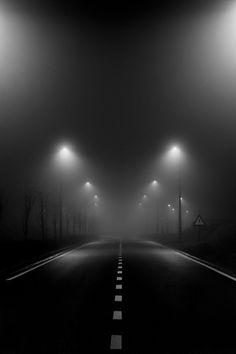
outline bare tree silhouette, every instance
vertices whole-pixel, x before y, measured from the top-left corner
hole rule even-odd
[[[36,200],[36,194],[31,191],[25,191],[24,196],[24,216],[23,227],[24,237],[26,241],[28,238],[29,221],[32,210]]]
[[[42,240],[45,240],[47,236],[47,219],[46,221],[47,215],[48,199],[49,198],[42,193],[44,192],[38,192],[39,208],[39,213],[41,229]]]

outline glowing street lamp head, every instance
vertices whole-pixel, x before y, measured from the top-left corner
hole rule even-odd
[[[177,146],[173,146],[171,150],[172,152],[172,153],[176,154],[176,155],[180,153],[180,148]]]
[[[95,193],[94,195],[95,190],[94,192],[95,187],[94,186],[90,181],[86,181],[83,185],[82,187],[83,193],[84,196],[87,201],[88,202],[94,204],[92,203],[97,203],[98,201],[95,197],[94,199]]]
[[[166,156],[165,154],[165,159],[168,167],[173,166],[180,163],[180,159],[181,161],[183,158],[183,154],[181,148],[177,145],[173,145],[167,152]]]
[[[72,153],[68,146],[62,146],[59,151],[58,154],[59,159],[63,162],[67,162],[67,161],[71,160],[72,156]]]
[[[171,208],[171,204],[169,202],[168,207],[169,208]]]
[[[96,193],[94,196],[95,201],[96,200],[98,200],[98,195]]]
[[[147,195],[145,193],[143,196],[144,201],[145,200],[147,199]]]
[[[55,161],[58,167],[64,172],[71,172],[72,170],[72,169],[76,168],[77,164],[77,157],[73,150],[68,146],[66,145],[62,145],[58,150]]]
[[[85,184],[86,189],[87,188],[90,188],[91,186],[91,184],[88,180]]]
[[[60,150],[59,153],[61,157],[66,156],[70,154],[70,151],[68,147],[67,146],[63,146]]]
[[[152,183],[153,186],[157,186],[158,184],[157,180],[153,180]]]

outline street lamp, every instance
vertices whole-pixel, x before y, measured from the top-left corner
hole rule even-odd
[[[64,146],[60,149],[59,154],[60,158],[65,161],[69,159],[70,157],[71,152],[70,151],[68,147],[66,146]]]
[[[72,152],[68,146],[62,146],[59,150],[57,155],[58,163],[60,168],[59,183],[59,236],[60,240],[62,238],[63,230],[63,220],[62,222],[63,216],[63,193],[62,189],[63,189],[62,175],[71,165],[71,163],[73,159],[73,154]]]
[[[92,195],[91,195],[94,191],[94,186],[90,181],[86,181],[84,184],[84,192],[85,190],[84,199],[84,231],[87,235],[89,233],[90,229],[90,212],[89,205],[91,200],[90,198],[92,198],[92,203],[93,201],[94,203],[95,208],[97,204],[98,207],[97,201],[98,199],[98,195],[96,194],[92,197]]]
[[[179,147],[178,146],[174,146],[171,150],[171,154],[172,154],[174,159],[177,161],[178,167],[178,230],[179,242],[183,241],[182,240],[182,182],[181,163],[181,151]]]
[[[157,180],[153,180],[152,182],[152,186],[157,186],[158,184]]]
[[[160,216],[160,206],[157,190],[158,184],[157,180],[153,180],[151,184],[153,191],[154,189],[155,196],[155,200],[154,200],[156,212],[156,231],[157,233],[161,231],[160,220],[161,219]]]

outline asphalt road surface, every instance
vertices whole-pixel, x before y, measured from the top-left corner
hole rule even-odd
[[[236,282],[214,271],[175,251],[152,242],[140,241],[119,242],[115,241],[102,241],[88,244],[31,266],[6,276],[0,282],[0,353],[75,353],[88,354],[121,352],[130,354],[167,353],[236,353]]]

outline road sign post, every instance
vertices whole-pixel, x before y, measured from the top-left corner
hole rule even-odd
[[[206,223],[205,222],[201,216],[200,213],[195,220],[193,224],[195,228],[196,227],[198,231],[198,240],[200,243],[201,239],[201,231],[206,227]]]

